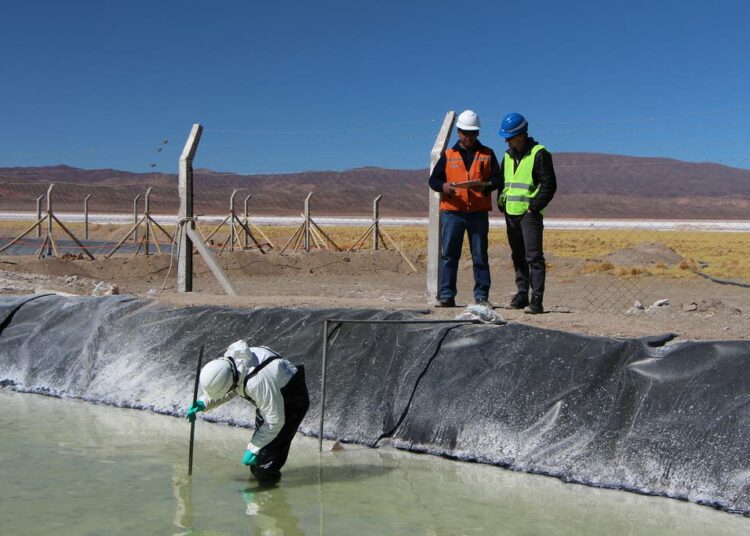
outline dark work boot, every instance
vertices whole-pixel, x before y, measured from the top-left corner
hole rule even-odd
[[[542,301],[543,303],[543,296],[532,296],[530,304],[524,309],[524,313],[529,314],[542,314],[544,311]]]
[[[440,298],[438,302],[434,307],[451,308],[456,307],[455,300],[454,298]]]
[[[518,292],[512,299],[510,303],[510,308],[515,309],[522,309],[528,305],[529,305],[528,293]]]

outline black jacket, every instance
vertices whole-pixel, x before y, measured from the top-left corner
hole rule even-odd
[[[535,211],[539,211],[545,208],[553,198],[557,188],[556,178],[551,155],[546,149],[542,149],[537,152],[534,161],[532,171],[532,178],[535,187],[539,186],[538,194],[530,201],[529,209]],[[533,138],[529,137],[525,149],[522,154],[516,154],[510,147],[506,152],[514,160],[514,172],[523,157],[530,152],[532,148],[539,144]],[[500,163],[501,176],[504,182],[504,159]]]

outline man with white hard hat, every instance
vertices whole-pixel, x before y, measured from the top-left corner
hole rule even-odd
[[[429,177],[429,188],[442,194],[440,203],[442,238],[440,273],[439,307],[455,307],[457,273],[463,244],[464,232],[468,235],[473,264],[474,284],[473,295],[475,303],[491,307],[489,296],[491,282],[488,255],[489,212],[492,208],[491,192],[502,187],[502,177],[499,164],[493,150],[481,144],[478,139],[480,124],[479,116],[472,110],[466,110],[458,116],[457,123],[458,142],[451,148],[444,151]]]
[[[280,469],[285,464],[291,443],[309,407],[309,397],[304,374],[304,367],[295,365],[267,347],[251,347],[244,339],[229,345],[223,357],[208,362],[201,370],[199,379],[202,395],[187,410],[187,419],[194,422],[197,412],[210,410],[238,396],[244,398],[256,407],[255,430],[243,456],[242,463],[249,466],[251,471],[262,485],[276,484],[281,476]]]

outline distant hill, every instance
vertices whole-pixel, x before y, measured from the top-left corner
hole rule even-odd
[[[709,163],[691,163],[669,159],[581,153],[561,153],[553,155],[558,181],[558,193],[546,212],[549,218],[633,218],[750,220],[750,171]],[[385,216],[424,216],[427,212],[427,170],[405,170],[368,167],[341,171],[310,171],[301,173],[244,175],[201,169],[195,169],[195,213],[227,213],[232,189],[240,189],[235,199],[235,209],[241,213],[245,196],[252,194],[249,204],[252,213],[268,215],[296,215],[302,211],[304,199],[309,192],[315,192],[310,204],[315,215],[370,215],[374,197],[382,194],[381,214]],[[133,198],[152,186],[151,211],[157,213],[171,213],[177,210],[177,174],[123,172],[111,169],[87,170],[60,165],[50,167],[0,168],[0,211],[33,210],[36,198],[46,192],[49,183],[54,183],[54,209],[64,211],[82,211],[84,196],[91,194],[90,208],[92,212],[132,212]]]

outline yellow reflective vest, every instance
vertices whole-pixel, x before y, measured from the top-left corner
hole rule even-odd
[[[499,202],[505,204],[505,213],[511,215],[522,215],[528,210],[530,200],[536,196],[540,186],[534,187],[532,172],[536,154],[545,147],[537,143],[522,159],[516,168],[513,158],[506,152],[504,156],[504,188],[500,196]]]

